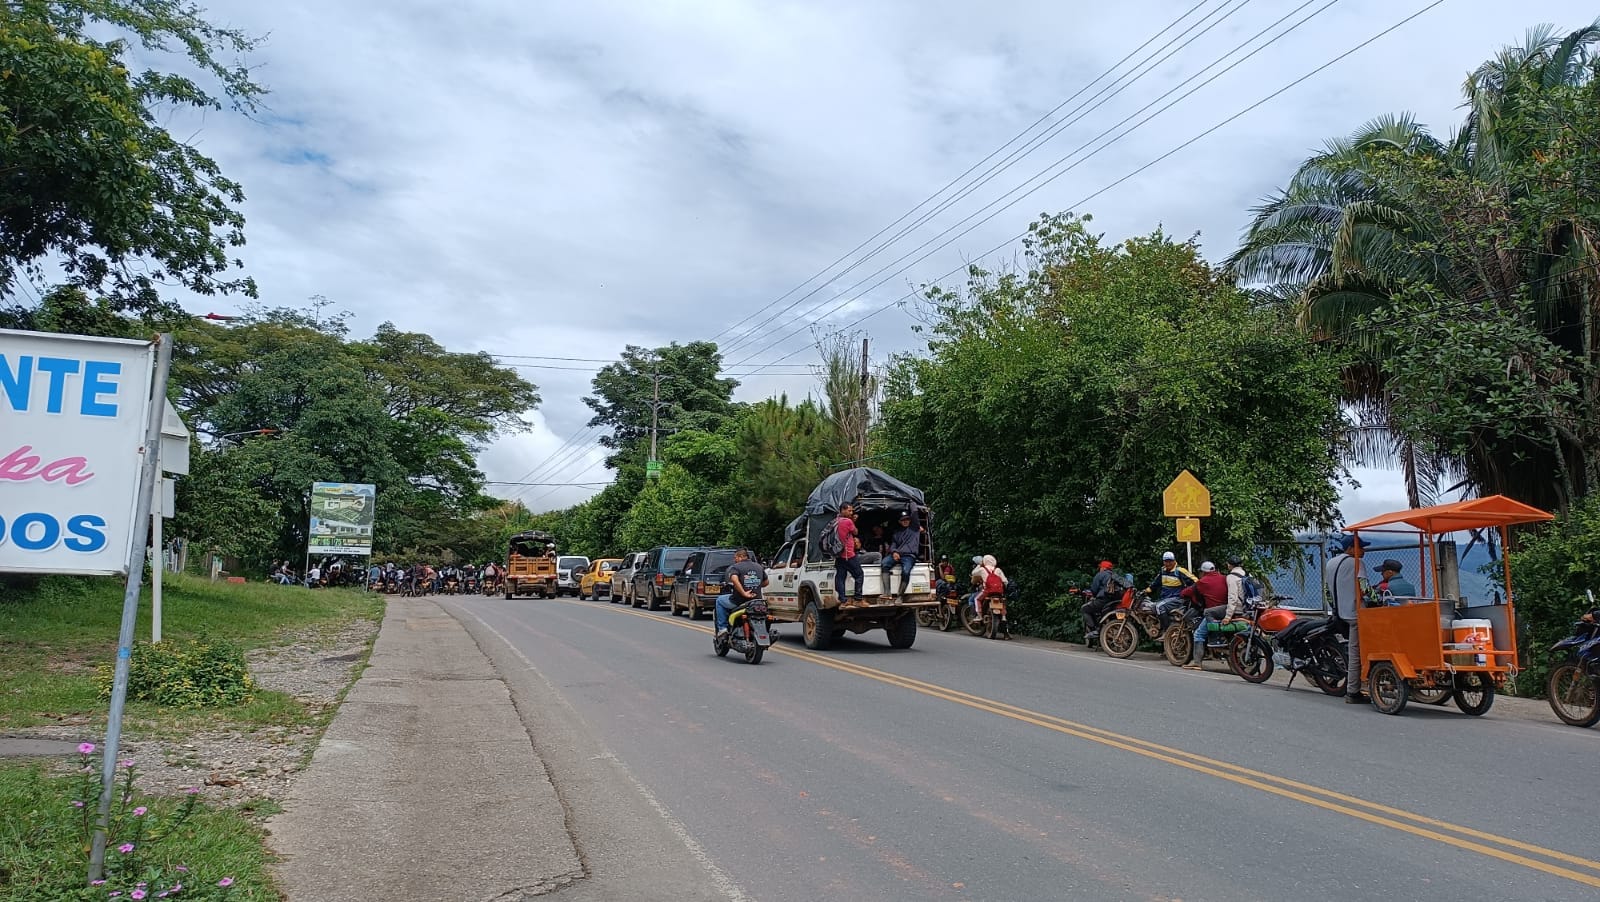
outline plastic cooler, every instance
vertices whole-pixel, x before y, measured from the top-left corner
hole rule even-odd
[[[1495,648],[1492,621],[1484,619],[1464,619],[1452,621],[1453,642],[1452,646],[1455,650],[1470,649],[1491,649]],[[1449,663],[1456,665],[1486,665],[1488,656],[1481,654],[1453,654],[1449,656]]]

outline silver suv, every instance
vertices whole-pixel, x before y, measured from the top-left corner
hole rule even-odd
[[[625,555],[621,563],[611,574],[612,582],[608,600],[612,603],[624,603],[631,604],[633,580],[638,563],[645,557],[646,552],[633,552]]]

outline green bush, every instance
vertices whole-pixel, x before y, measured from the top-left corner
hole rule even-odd
[[[240,646],[228,641],[202,637],[188,640],[171,640],[156,644],[137,644],[132,655],[128,691],[128,699],[147,701],[166,707],[182,709],[229,707],[244,704],[253,698],[255,686]],[[103,698],[109,698],[113,680],[113,668],[103,664],[97,670],[97,685]]]
[[[1596,495],[1540,531],[1523,537],[1521,547],[1510,555],[1519,627],[1521,674],[1518,679],[1518,694],[1543,696],[1552,660],[1548,650],[1553,643],[1569,634],[1570,625],[1589,607],[1585,589],[1600,592],[1600,495]]]

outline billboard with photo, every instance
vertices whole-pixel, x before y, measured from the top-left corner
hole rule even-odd
[[[112,575],[127,572],[141,481],[142,451],[150,414],[155,344],[145,341],[0,330],[0,572]]]
[[[371,556],[373,528],[375,514],[375,485],[318,482],[312,486],[310,505],[309,552],[312,557],[327,555],[348,555]]]

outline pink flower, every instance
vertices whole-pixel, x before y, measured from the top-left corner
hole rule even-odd
[[[95,745],[91,743],[86,742],[79,744],[78,749],[79,753],[85,755],[92,754],[95,750]]]
[[[119,766],[125,768],[129,768],[133,767],[134,763],[133,759],[123,759],[118,762]]]
[[[134,844],[130,843],[125,843],[118,846],[117,849],[119,853],[126,854],[131,852],[135,849]]]
[[[175,867],[175,870],[180,873],[187,873],[189,869],[185,866],[180,865]]]
[[[232,877],[225,877],[218,881],[217,886],[225,888],[231,886],[234,882]]]
[[[71,803],[73,807],[78,808],[83,808],[85,803],[79,800],[73,800]]]
[[[137,806],[132,812],[133,816],[138,817],[145,815],[148,809],[144,806]]]
[[[186,794],[191,795],[197,794],[201,792],[200,788],[196,787],[186,787],[182,789]]]
[[[121,891],[111,891],[108,896],[112,898],[118,897],[122,894]]]
[[[141,889],[135,889],[130,893],[130,897],[135,900],[143,900],[147,895],[145,890]]]
[[[102,879],[98,880],[91,881],[91,886],[99,886],[105,884],[107,880]]]

